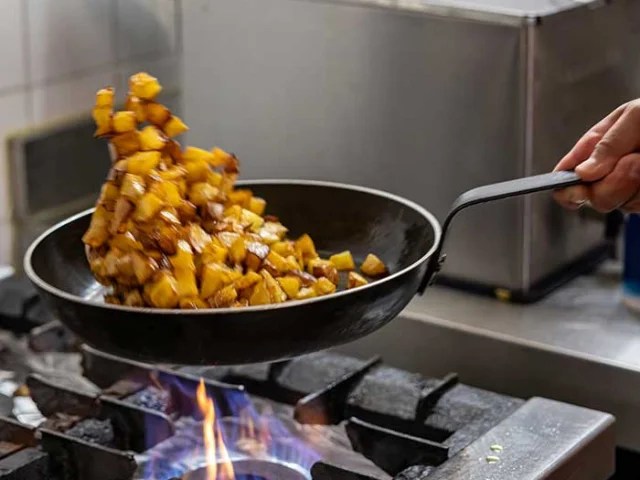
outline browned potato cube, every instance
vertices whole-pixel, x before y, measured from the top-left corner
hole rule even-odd
[[[165,204],[175,208],[179,207],[182,203],[182,198],[179,191],[178,187],[175,183],[168,181],[160,181],[155,183],[150,187],[149,191],[157,196],[162,199]]]
[[[92,216],[89,228],[85,233],[82,238],[83,243],[95,248],[102,246],[109,238],[110,234],[109,230],[112,216],[104,207],[98,206]]]
[[[188,228],[188,233],[189,241],[194,250],[198,253],[202,253],[212,241],[211,236],[204,231],[201,226],[196,223],[191,223]]]
[[[192,184],[189,193],[189,199],[194,205],[202,207],[206,206],[208,202],[212,202],[215,201],[219,193],[218,189],[204,182],[201,182]]]
[[[257,272],[262,266],[263,261],[264,261],[269,253],[269,247],[259,242],[252,241],[248,242],[244,242],[247,250],[247,255],[245,259],[245,263],[247,270]]]
[[[180,135],[188,130],[187,126],[178,116],[172,115],[169,119],[163,126],[163,131],[167,137],[172,138]]]
[[[146,222],[155,216],[161,210],[164,205],[163,201],[158,197],[152,193],[146,193],[139,199],[134,215],[134,220],[140,222]]]
[[[154,259],[150,258],[142,253],[134,252],[131,255],[134,272],[137,280],[140,285],[145,285],[158,268],[157,264]]]
[[[229,251],[229,259],[235,264],[242,264],[246,257],[247,251],[244,239],[240,237],[230,246]]]
[[[297,297],[298,300],[302,300],[316,297],[317,293],[313,288],[309,287],[305,287],[300,290]]]
[[[275,268],[275,272],[269,272],[275,276],[281,276],[285,274],[291,270],[291,266],[289,262],[283,257],[274,251],[272,250],[265,259]]]
[[[144,291],[146,299],[152,306],[160,308],[175,308],[179,303],[178,285],[176,279],[169,272],[159,272],[154,282],[145,284]]]
[[[205,182],[213,187],[208,180],[208,175],[210,171],[209,165],[203,161],[194,160],[188,161],[183,166],[186,171],[186,178],[189,183],[201,182]]]
[[[172,181],[176,181],[181,179],[186,176],[186,170],[181,166],[174,166],[166,170],[158,173],[159,176],[164,180]]]
[[[97,108],[93,108],[92,115],[97,128],[96,132],[93,134],[98,137],[109,134],[112,130],[112,109],[109,107],[101,107]]]
[[[144,301],[142,296],[137,289],[129,292],[125,295],[124,305],[132,307],[144,307]]]
[[[225,286],[229,285],[242,276],[242,274],[229,268],[224,265],[216,264],[208,264],[203,267],[200,297],[206,299],[211,297]]]
[[[145,192],[145,181],[141,176],[129,173],[128,173],[123,176],[122,184],[120,190],[120,194],[135,203],[140,199]]]
[[[368,276],[373,277],[378,277],[387,274],[387,269],[384,263],[376,256],[370,253],[365,259],[360,268],[363,273]]]
[[[114,91],[113,87],[108,87],[99,90],[96,94],[96,98],[95,107],[99,108],[103,107],[107,107],[109,108],[113,107]]]
[[[214,295],[212,305],[216,308],[226,308],[230,307],[234,303],[238,296],[237,291],[233,285],[228,285],[219,291]]]
[[[156,78],[146,73],[141,72],[130,77],[129,83],[129,87],[132,94],[144,100],[152,100],[159,94],[162,89],[161,85]]]
[[[355,263],[351,254],[348,250],[340,253],[332,255],[330,258],[330,261],[335,267],[338,271],[352,270],[355,269]]]
[[[125,232],[125,233],[114,235],[109,241],[110,246],[124,252],[138,251],[143,250],[142,244],[135,238],[131,232]]]
[[[304,261],[307,261],[318,257],[318,255],[313,241],[308,234],[304,234],[297,240],[295,244],[302,254]]]
[[[313,276],[317,278],[321,277],[325,277],[333,283],[337,285],[339,281],[339,275],[337,270],[334,265],[330,262],[326,260],[318,259],[313,259],[309,261],[308,270]]]
[[[102,186],[101,193],[99,199],[99,203],[104,206],[108,209],[112,211],[119,196],[120,192],[117,186],[112,182],[107,182]]]
[[[224,264],[227,258],[228,252],[227,248],[214,242],[210,242],[205,248],[202,253],[202,261],[204,264],[217,263]]]
[[[195,271],[189,269],[175,268],[174,271],[174,275],[176,279],[178,287],[178,294],[180,298],[193,298],[197,297],[199,293],[197,287]]]
[[[207,173],[206,181],[211,185],[217,187],[221,187],[223,179],[223,177],[220,173],[213,171],[209,169]]]
[[[212,152],[213,157],[211,160],[211,164],[215,167],[223,167],[229,164],[232,160],[233,156],[230,154],[219,148],[213,148],[211,154]]]
[[[270,303],[279,303],[283,302],[287,300],[287,296],[285,292],[280,285],[271,274],[265,270],[261,270],[260,273],[264,280],[265,285],[269,293],[270,299]]]
[[[165,147],[167,140],[166,136],[157,127],[150,125],[143,128],[139,133],[140,145],[140,149],[144,151],[161,150]]]
[[[166,106],[154,102],[150,102],[145,105],[144,109],[146,118],[149,122],[158,127],[162,127],[169,119],[171,115],[169,111]]]
[[[266,207],[266,202],[264,199],[257,197],[252,197],[249,202],[248,209],[257,215],[263,216]]]
[[[252,192],[247,189],[238,189],[233,191],[228,194],[228,202],[233,205],[238,205],[243,208],[249,207],[252,196]]]
[[[110,228],[110,233],[115,234],[119,232],[121,228],[126,227],[126,221],[134,208],[133,204],[129,200],[124,197],[120,197],[116,202]]]
[[[117,133],[125,133],[130,132],[135,130],[137,125],[135,113],[130,111],[121,111],[115,113],[112,120],[113,124],[113,130]]]
[[[368,284],[368,281],[363,277],[357,273],[355,272],[349,272],[348,277],[347,289],[351,289],[366,285]]]
[[[183,158],[185,162],[196,161],[210,163],[214,157],[212,153],[206,150],[190,146],[188,146],[183,153]]]
[[[253,286],[258,283],[262,279],[261,275],[253,271],[249,271],[243,276],[236,280],[234,284],[237,290],[242,290]]]
[[[189,243],[183,240],[179,240],[177,243],[177,251],[175,255],[170,258],[170,262],[175,270],[182,270],[195,271],[194,255]]]
[[[146,152],[138,152],[127,158],[127,172],[143,176],[148,175],[151,171],[157,167],[161,159],[161,155],[160,152],[152,151]]]
[[[259,305],[263,305],[270,304],[271,300],[269,291],[267,288],[265,279],[256,284],[249,300],[249,304],[252,306]]]
[[[328,279],[324,277],[322,277],[314,284],[312,288],[314,289],[319,296],[326,295],[336,292],[336,285]]]
[[[209,307],[204,301],[196,297],[190,298],[181,298],[179,305],[181,309],[205,309]]]
[[[301,287],[301,283],[299,279],[295,277],[288,276],[286,277],[281,277],[277,278],[278,282],[287,295],[288,299],[296,299],[298,296]]]
[[[125,104],[125,110],[135,112],[137,123],[142,123],[146,121],[146,114],[144,106],[138,97],[133,95],[129,94],[126,99]]]
[[[136,131],[132,131],[130,132],[124,133],[116,135],[111,139],[111,144],[114,148],[119,157],[128,156],[133,154],[140,150],[140,146],[139,133]]]

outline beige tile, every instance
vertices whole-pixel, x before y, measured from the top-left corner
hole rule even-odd
[[[65,80],[33,88],[33,99],[34,121],[38,123],[59,118],[77,116],[85,113],[89,115],[93,106],[95,92],[99,89],[116,83],[117,77],[116,72],[109,69],[107,71]]]
[[[117,48],[118,61],[126,61],[152,54],[171,54],[176,50],[177,30],[176,0],[116,0]]]
[[[9,188],[9,168],[6,149],[6,136],[16,130],[24,128],[29,124],[28,103],[27,93],[19,92],[0,97],[0,222],[9,220],[11,211],[11,203]]]
[[[7,271],[6,267],[13,265],[13,244],[12,246],[13,238],[13,232],[11,224],[7,221],[0,222],[0,280]]]
[[[0,0],[1,13],[0,18],[0,56],[2,59],[2,67],[0,70],[0,89],[24,85],[27,83],[26,57],[25,52],[26,52],[23,32],[24,19],[23,18],[24,9],[21,0]]]
[[[69,76],[76,72],[91,70],[101,66],[115,62],[115,0],[28,0],[28,32],[30,47],[30,66],[33,83],[39,85],[50,79]]]

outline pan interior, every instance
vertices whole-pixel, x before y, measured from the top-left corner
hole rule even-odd
[[[393,198],[366,191],[312,183],[257,183],[245,182],[240,188],[250,188],[255,194],[267,200],[267,213],[278,217],[282,223],[290,229],[289,236],[295,238],[305,232],[312,236],[318,250],[325,254],[350,250],[357,261],[361,261],[370,253],[374,253],[382,259],[393,273],[410,266],[428,253],[434,242],[435,237],[434,226],[422,212]],[[81,239],[90,221],[89,214],[60,226],[44,237],[32,252],[31,263],[34,272],[46,283],[69,294],[88,300],[102,301],[103,287],[95,281],[89,269]]]

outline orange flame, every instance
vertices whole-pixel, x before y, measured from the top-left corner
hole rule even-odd
[[[196,396],[198,405],[204,416],[203,429],[203,433],[207,473],[207,480],[235,480],[235,476],[232,463],[230,459],[220,431],[216,426],[215,408],[212,399],[208,397],[202,378],[198,387]],[[220,477],[218,477],[218,449],[220,453]]]

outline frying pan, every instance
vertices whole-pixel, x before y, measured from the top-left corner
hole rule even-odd
[[[466,192],[455,201],[441,228],[436,218],[418,204],[385,192],[349,185],[311,181],[278,180],[238,182],[269,202],[269,213],[276,215],[294,236],[309,232],[322,256],[349,249],[357,261],[362,261],[368,253],[375,253],[388,265],[391,275],[357,289],[341,291],[328,296],[273,305],[201,310],[177,310],[138,308],[106,304],[102,300],[104,289],[94,278],[89,268],[81,238],[89,224],[92,210],[85,211],[54,226],[33,242],[25,255],[24,266],[27,275],[64,324],[88,344],[105,352],[144,362],[182,364],[240,364],[280,360],[354,341],[380,328],[398,315],[416,293],[422,294],[440,269],[444,260],[442,249],[446,232],[455,214],[470,205],[539,191],[556,189],[582,183],[574,172],[557,172],[480,187]]]

